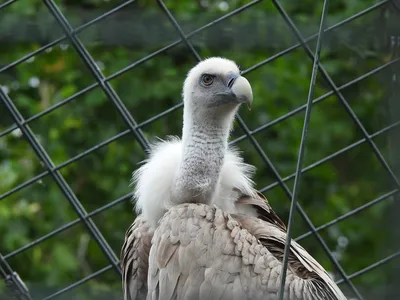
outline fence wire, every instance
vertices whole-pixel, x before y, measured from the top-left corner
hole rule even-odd
[[[392,83],[396,87],[397,80],[395,67],[399,60],[398,56],[400,47],[400,31],[388,33],[389,44],[393,54],[390,61],[349,82],[339,86],[334,82],[318,58],[319,50],[314,55],[308,44],[322,35],[341,27],[372,11],[385,10],[400,17],[400,3],[396,1],[382,1],[348,18],[328,27],[313,35],[304,38],[279,0],[271,0],[276,9],[298,42],[292,46],[242,71],[243,74],[247,74],[301,47],[314,64],[311,89],[317,73],[330,85],[330,91],[314,100],[311,90],[307,103],[251,131],[241,116],[237,115],[238,123],[244,134],[229,143],[235,144],[246,139],[252,144],[265,164],[272,172],[276,181],[260,190],[265,192],[280,185],[291,204],[290,221],[295,207],[310,230],[295,239],[299,241],[313,235],[341,275],[341,279],[337,280],[338,284],[346,283],[350,288],[357,299],[363,299],[363,295],[353,283],[352,279],[381,266],[400,256],[400,250],[373,264],[352,274],[347,274],[336,258],[319,232],[357,214],[370,207],[391,197],[398,199],[400,184],[394,170],[386,160],[374,142],[374,138],[391,131],[400,125],[400,120],[374,133],[369,133],[354,112],[343,95],[342,90],[387,69],[393,69]],[[11,63],[0,68],[0,74],[9,70],[54,46],[68,40],[80,58],[95,79],[94,83],[52,106],[25,120],[6,92],[0,89],[0,98],[12,119],[14,124],[0,133],[1,138],[17,129],[21,131],[39,159],[44,164],[46,171],[18,185],[0,196],[0,200],[4,199],[48,175],[51,176],[78,216],[75,220],[64,225],[26,245],[7,254],[0,254],[0,274],[9,290],[16,299],[33,299],[23,280],[11,267],[8,261],[12,258],[77,224],[82,223],[101,249],[108,261],[109,265],[70,285],[41,299],[53,299],[112,269],[120,276],[121,272],[118,258],[92,219],[96,215],[132,197],[131,192],[89,213],[85,209],[61,173],[61,169],[114,142],[129,134],[133,134],[143,150],[147,151],[149,144],[141,128],[183,107],[180,103],[140,123],[135,120],[109,81],[114,79],[180,44],[184,44],[196,61],[203,60],[190,41],[192,37],[222,22],[256,6],[261,0],[253,1],[189,33],[185,33],[181,26],[167,6],[162,0],[157,0],[159,8],[166,16],[179,37],[176,41],[140,59],[109,76],[105,76],[97,66],[94,59],[77,35],[109,16],[129,6],[134,0],[127,1],[96,18],[74,29],[53,0],[43,0],[44,4],[62,30],[63,36],[18,59]],[[323,225],[316,227],[300,204],[296,201],[299,186],[296,182],[299,176],[336,157],[362,144],[367,144],[393,182],[394,189],[354,209]],[[274,164],[253,136],[305,110],[308,121],[311,106],[326,99],[334,94],[361,134],[363,138],[335,152],[306,167],[302,167],[300,159],[304,149],[300,150],[298,167],[295,173],[285,177],[281,176]],[[30,123],[69,103],[84,94],[98,87],[103,91],[109,101],[113,104],[124,121],[127,129],[58,165],[55,164],[50,156],[42,146],[30,127]],[[0,4],[0,15],[3,9],[17,1],[11,0]],[[295,178],[295,186],[293,192],[289,189],[287,182]],[[290,236],[293,223],[289,221],[288,231]],[[300,143],[303,145],[306,136],[304,132]],[[323,13],[330,10],[324,6]]]

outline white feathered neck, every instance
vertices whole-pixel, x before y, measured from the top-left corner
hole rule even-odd
[[[154,229],[160,219],[167,209],[174,205],[171,199],[171,188],[173,185],[174,178],[182,159],[182,141],[178,138],[174,137],[164,141],[160,141],[152,145],[149,157],[140,168],[133,173],[133,182],[135,185],[134,194],[135,208],[137,213],[141,213]],[[255,192],[251,178],[255,170],[253,166],[243,163],[243,159],[239,155],[234,149],[228,149],[225,155],[218,182],[216,191],[211,202],[216,205],[226,212],[233,213],[237,211],[235,204],[237,193],[233,189],[237,189],[242,193],[252,196]]]

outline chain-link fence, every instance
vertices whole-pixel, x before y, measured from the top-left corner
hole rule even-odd
[[[158,1],[154,7],[163,16],[167,18],[168,26],[174,41],[161,47],[157,39],[164,41],[163,33],[157,33],[152,25],[159,22],[158,17],[140,19],[140,14],[129,10],[129,16],[121,14],[136,5],[136,1],[126,1],[119,5],[107,0],[108,5],[98,17],[76,13],[81,16],[79,26],[73,26],[77,18],[68,16],[67,2],[49,0],[35,1],[35,7],[41,6],[53,19],[53,23],[45,22],[46,32],[45,36],[28,25],[20,27],[21,20],[7,23],[8,9],[19,4],[18,9],[28,4],[24,0],[10,1],[0,4],[0,24],[3,34],[0,39],[4,47],[4,52],[11,51],[13,45],[18,43],[27,44],[37,41],[35,47],[22,46],[31,51],[15,60],[5,63],[1,60],[0,71],[2,88],[0,92],[0,98],[4,108],[1,113],[3,129],[0,133],[1,140],[13,135],[2,151],[13,151],[21,139],[27,141],[34,153],[31,159],[37,159],[44,170],[25,180],[7,185],[11,173],[4,173],[6,177],[1,177],[7,190],[1,192],[0,222],[3,230],[20,232],[19,223],[10,227],[6,226],[7,214],[16,220],[21,215],[9,200],[26,189],[50,177],[48,185],[56,185],[61,192],[58,196],[61,200],[57,204],[60,208],[54,208],[55,212],[48,212],[54,215],[60,213],[61,226],[55,227],[57,220],[51,226],[44,229],[47,233],[36,236],[40,230],[30,229],[36,233],[31,235],[22,230],[23,234],[29,237],[21,241],[16,237],[12,238],[4,234],[0,244],[0,273],[6,284],[6,288],[0,289],[1,299],[7,299],[11,295],[19,299],[50,299],[61,297],[68,299],[87,299],[92,297],[99,299],[121,298],[119,277],[122,271],[119,265],[118,242],[122,245],[124,233],[129,223],[113,221],[111,229],[106,227],[107,219],[95,219],[108,210],[113,214],[120,214],[124,210],[129,213],[131,191],[114,199],[109,198],[99,201],[107,204],[99,206],[87,201],[84,205],[85,198],[97,197],[96,191],[103,188],[106,183],[100,180],[102,173],[97,169],[87,171],[93,173],[99,173],[97,178],[99,186],[92,187],[86,194],[78,187],[85,184],[85,175],[81,182],[71,184],[69,179],[86,170],[78,167],[70,173],[63,170],[115,143],[127,137],[135,140],[134,145],[124,145],[130,148],[129,155],[135,157],[133,162],[129,160],[128,171],[119,170],[117,164],[127,164],[118,159],[118,151],[111,155],[111,160],[115,161],[115,166],[121,173],[133,171],[136,167],[133,163],[141,160],[144,156],[144,151],[148,149],[148,136],[179,133],[169,129],[170,124],[178,124],[174,127],[179,128],[182,102],[169,99],[160,91],[168,88],[168,82],[175,74],[169,75],[168,69],[180,64],[181,60],[187,62],[184,70],[206,56],[220,55],[219,47],[229,52],[231,47],[236,47],[223,33],[222,28],[231,28],[228,37],[235,34],[243,39],[239,57],[251,56],[251,52],[258,47],[264,47],[263,42],[269,43],[272,49],[261,60],[257,59],[250,65],[243,69],[243,73],[250,78],[253,73],[260,77],[265,76],[256,72],[262,69],[268,68],[277,61],[296,53],[304,56],[303,61],[307,68],[305,82],[293,75],[296,81],[288,83],[287,87],[294,90],[292,96],[298,94],[297,87],[304,82],[310,83],[311,73],[314,80],[317,76],[315,92],[308,95],[312,102],[313,110],[311,114],[310,135],[314,129],[312,117],[323,113],[319,110],[314,108],[323,102],[338,105],[344,112],[339,116],[335,116],[335,120],[347,120],[343,127],[337,128],[328,120],[321,120],[317,123],[332,128],[332,132],[325,129],[318,133],[318,137],[311,138],[311,148],[324,148],[325,137],[332,134],[335,138],[327,144],[328,151],[313,156],[312,161],[307,159],[309,151],[305,152],[305,166],[298,164],[297,172],[288,172],[296,165],[299,141],[303,144],[305,135],[301,133],[303,119],[293,125],[291,130],[280,131],[272,129],[312,107],[306,104],[307,98],[299,94],[300,99],[289,104],[282,100],[283,104],[262,104],[284,107],[279,112],[264,115],[262,111],[255,122],[252,113],[244,112],[237,116],[237,124],[231,144],[240,144],[244,149],[245,157],[256,165],[260,172],[268,172],[266,183],[260,190],[269,198],[272,205],[283,216],[288,216],[288,200],[278,204],[275,199],[290,199],[299,214],[289,226],[290,233],[303,244],[312,236],[317,242],[305,248],[313,253],[317,247],[321,256],[325,257],[322,261],[334,276],[336,281],[350,298],[363,299],[376,299],[377,295],[382,299],[398,299],[399,295],[394,288],[399,278],[395,274],[398,269],[400,250],[395,240],[399,240],[394,222],[380,223],[392,219],[391,212],[395,212],[398,205],[399,182],[395,174],[399,167],[395,164],[400,148],[396,134],[400,120],[398,113],[399,102],[395,92],[398,87],[398,55],[400,47],[400,28],[398,20],[400,16],[400,3],[395,1],[385,1],[377,2],[367,7],[361,7],[356,14],[352,13],[359,8],[355,3],[350,15],[330,15],[331,7],[337,12],[346,9],[333,1],[328,6],[326,2],[317,3],[312,7],[317,17],[316,26],[297,28],[296,23],[301,21],[307,6],[298,11],[287,1],[256,1],[246,3],[242,6],[219,0],[217,4],[222,14],[217,18],[208,20],[205,25],[194,29],[192,24],[199,23],[193,18],[201,18],[201,14],[193,14],[180,21],[175,15],[174,11],[179,4],[171,4]],[[66,137],[70,131],[64,135],[47,127],[50,139],[44,141],[33,129],[44,130],[37,125],[45,118],[72,105],[77,107],[81,104],[76,100],[95,90],[102,94],[109,106],[101,109],[107,112],[116,110],[117,114],[113,113],[113,118],[123,120],[116,133],[111,132],[107,138],[99,141],[82,151],[77,151],[80,147],[72,145],[69,154],[55,160],[53,154],[63,149],[47,151],[52,143],[51,135],[55,136],[53,140],[58,140]],[[77,62],[73,61],[73,70],[83,68],[95,80],[83,87],[78,85],[60,94],[62,99],[53,103],[52,96],[56,91],[38,80],[31,71],[29,82],[31,87],[36,88],[40,85],[39,93],[32,98],[49,98],[49,102],[33,112],[27,108],[30,104],[24,102],[23,93],[13,80],[21,77],[16,68],[33,60],[44,53],[50,53],[58,44],[62,50],[68,49],[78,55]],[[61,241],[50,244],[46,250],[34,251],[43,244],[81,224],[88,240],[94,241],[94,246],[105,259],[104,267],[94,270],[90,267],[85,268],[85,264],[98,266],[89,258],[82,258],[83,263],[70,270],[66,271],[77,275],[80,279],[57,289],[36,288],[44,274],[52,274],[52,269],[64,268],[64,262],[69,259],[69,252],[65,252],[57,244],[69,244],[68,239],[63,237]],[[146,87],[142,83],[133,87],[137,90],[153,90],[152,82],[165,80],[167,85],[159,85],[160,94],[140,95],[134,106],[130,107],[127,100],[123,99],[117,83],[113,84],[113,80],[129,74],[133,77],[147,76]],[[357,66],[372,56],[374,60],[372,69],[369,63],[355,71],[350,69],[348,74],[357,75],[354,79],[346,75],[330,76],[331,72],[337,74],[335,67],[342,71],[331,59],[335,56],[335,45],[340,38],[344,39],[349,50],[359,56],[359,60],[346,62],[343,70]],[[85,39],[94,45],[100,41],[100,52],[107,52],[110,47],[122,45],[135,51],[139,52],[132,62],[122,64],[118,61],[118,54],[113,53],[108,59],[110,67],[106,71],[110,73],[107,75],[101,62],[95,58],[98,48],[90,51],[86,45]],[[267,12],[273,14],[269,23],[261,24],[256,28],[242,27],[236,31],[234,20],[243,14],[247,14],[249,20],[254,19],[250,16]],[[357,171],[354,180],[346,180],[353,183],[342,195],[346,195],[343,201],[337,195],[341,193],[340,186],[346,179],[341,178],[353,172],[345,168],[356,169],[352,162],[362,164],[365,168],[360,173],[370,173],[369,179],[362,183],[357,181]],[[60,60],[64,53],[56,55],[56,60],[49,68],[50,77],[59,71],[62,84],[63,88],[71,86],[66,76],[73,76],[64,69],[69,60]],[[271,74],[270,79],[261,81],[263,86],[270,84],[269,91],[275,90],[276,96],[263,94],[261,88],[254,91],[255,101],[268,103],[268,96],[279,98],[279,93],[286,93],[277,83],[272,84],[275,75]],[[313,206],[308,205],[307,199],[301,196],[303,191],[317,195],[321,192],[320,202],[325,202],[321,189],[321,185],[334,189],[329,192],[333,207],[324,207],[322,203],[313,202]],[[25,270],[33,268],[33,262],[36,258],[42,265],[49,253],[57,248],[60,252],[60,267],[52,259],[48,258],[52,263],[47,271]],[[316,60],[313,45],[322,34],[315,33],[323,12],[327,12],[326,16],[327,20],[321,42],[322,52],[320,61]],[[134,72],[143,65],[162,64],[158,57],[174,57],[173,61],[162,65],[164,75],[148,74],[144,71]],[[307,175],[327,163],[332,163],[338,175],[338,184],[331,184],[333,178],[331,172],[317,172],[314,176],[327,179],[321,183]],[[278,161],[283,158],[278,154],[289,145],[290,136],[296,136],[296,140],[292,141],[295,145],[290,167],[286,167]],[[44,205],[39,208],[32,203],[27,204],[27,210],[33,209],[32,218],[26,217],[25,224],[38,223],[40,211],[46,205],[55,205],[55,202],[42,202],[38,201]],[[371,118],[382,106],[386,112],[383,117],[388,122],[377,130],[372,123]],[[81,131],[96,130],[107,131],[106,127],[93,129],[92,124],[76,125],[71,121],[70,129],[75,137]],[[193,5],[206,10],[212,1],[182,1],[181,5],[186,7],[177,15],[185,16],[185,8]],[[83,290],[75,293],[76,288],[98,280],[96,296],[89,296]],[[298,187],[296,179],[294,189],[289,188],[289,183],[303,173],[306,178],[302,185],[299,202],[297,201]],[[351,219],[355,222],[343,224],[345,232],[349,227],[350,233],[347,237],[329,230]],[[134,34],[135,30],[142,32],[141,41],[149,41],[144,50],[140,48],[140,42],[136,42],[135,38],[130,39],[130,34]],[[76,217],[66,223],[62,215],[62,210],[69,210],[71,206]],[[270,156],[267,144],[274,140],[282,140],[283,144],[276,144],[277,149],[271,149],[270,153],[278,153]],[[347,244],[357,240],[363,237],[356,248],[345,253]],[[147,97],[160,98],[163,103],[157,104],[141,101]],[[372,210],[365,221],[357,221],[356,215]],[[115,286],[113,293],[103,290],[109,279]],[[110,245],[109,238],[104,235],[105,231],[118,232]],[[165,123],[154,129],[143,130],[146,127],[165,119]],[[12,159],[2,153],[3,170]],[[287,31],[282,36],[279,30],[273,31],[274,26],[285,26]],[[149,3],[137,6],[146,17],[146,5],[154,5]],[[352,34],[341,35],[336,32],[345,27]],[[178,85],[171,93],[179,99],[180,88]],[[103,114],[93,119],[100,123],[108,117]],[[362,282],[356,280],[366,273],[373,274]],[[52,40],[53,31],[61,30],[61,36]],[[364,34],[372,37],[373,45],[367,40],[359,37]],[[348,256],[346,266],[342,266],[341,258],[344,254]],[[30,34],[17,36],[21,30],[28,28]],[[374,260],[375,256],[369,253],[384,253],[383,257]],[[42,60],[36,68],[48,68]],[[47,195],[51,198],[55,196],[48,191],[39,195],[43,196]],[[344,160],[340,160],[343,154],[354,153]],[[368,190],[372,182],[379,190]],[[106,273],[111,274],[114,269],[114,274],[102,279],[98,279]],[[265,34],[265,40],[258,40],[258,34]],[[123,203],[126,204],[118,211],[112,210]],[[393,267],[377,273],[385,265]],[[97,250],[86,250],[86,257]],[[97,26],[102,26],[100,31],[90,31]],[[86,249],[91,247],[81,240],[76,245],[86,244]],[[328,48],[334,49],[324,56],[324,51]],[[180,83],[186,74],[178,74]],[[255,112],[264,108],[255,104]],[[349,139],[344,138],[350,132],[355,132]],[[329,209],[336,210],[336,215],[328,213]],[[98,94],[88,100],[96,102]],[[322,110],[334,110],[339,108],[326,107]],[[48,278],[43,286],[52,285]],[[347,99],[359,97],[356,103]],[[379,86],[370,91],[368,85]],[[354,262],[363,256],[363,263]],[[339,248],[333,244],[332,240],[338,241]],[[382,202],[390,205],[379,208]],[[305,31],[312,31],[312,35],[305,35]],[[66,145],[74,140],[66,138]],[[202,51],[211,43],[210,50]],[[347,92],[352,87],[357,87],[355,91]],[[12,212],[8,213],[7,207],[13,207]],[[263,26],[268,30],[256,31]],[[339,57],[342,61],[346,58],[345,54]],[[69,206],[62,206],[61,202],[69,203]],[[202,36],[202,40],[195,40],[198,35]],[[308,92],[309,84],[302,89]],[[152,47],[157,49],[151,52],[147,49]],[[91,112],[84,108],[84,115]],[[368,162],[361,162],[368,155]],[[80,273],[75,270],[81,269],[87,270]],[[158,105],[167,109],[153,108]],[[369,91],[367,95],[363,94],[364,89]],[[23,167],[18,172],[27,172]],[[363,231],[368,226],[368,235]],[[45,123],[52,128],[52,122]],[[396,220],[396,213],[393,213],[393,220]],[[297,64],[292,59],[289,64]],[[342,144],[352,139],[352,143]],[[335,144],[340,145],[335,152]],[[65,283],[72,280],[59,280]],[[282,65],[279,69],[284,69],[286,65]],[[281,79],[290,81],[290,77]],[[22,152],[15,155],[27,155]],[[287,48],[286,43],[293,43]],[[316,68],[311,68],[314,61]],[[345,142],[340,142],[342,135]],[[294,217],[294,210],[289,214]],[[327,9],[321,10],[325,4]],[[369,163],[372,159],[377,163]],[[359,197],[359,201],[351,200]],[[254,42],[253,47],[247,46]],[[13,95],[18,99],[14,102]],[[71,119],[65,118],[64,123]],[[351,205],[344,204],[347,200]],[[371,48],[376,51],[371,54]],[[101,158],[96,164],[101,164]],[[114,185],[108,189],[114,190]],[[280,192],[274,192],[278,187]],[[27,276],[29,283],[25,284]],[[240,57],[236,62],[241,63]],[[213,34],[204,36],[208,32]],[[304,68],[302,64],[297,68]],[[40,23],[39,17],[35,20]],[[235,25],[240,27],[241,22]],[[382,145],[386,147],[383,152]],[[139,24],[136,28],[133,24]],[[6,247],[6,243],[12,245]],[[30,197],[25,194],[24,198]],[[38,69],[38,73],[43,71]],[[4,121],[9,118],[9,122]]]

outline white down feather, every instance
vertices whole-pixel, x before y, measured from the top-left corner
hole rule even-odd
[[[149,154],[149,158],[143,161],[143,165],[133,173],[132,182],[135,185],[133,199],[135,203],[135,209],[138,214],[141,213],[153,228],[157,227],[157,223],[166,211],[173,206],[170,200],[173,181],[181,161],[182,151],[182,143],[180,139],[175,136],[165,141],[159,141],[152,145]],[[240,194],[255,196],[254,183],[251,178],[255,170],[255,167],[245,163],[236,150],[230,147],[226,153],[220,174],[219,181],[217,188],[210,205],[216,205],[224,211],[230,213],[241,212],[256,216],[255,211],[248,207],[235,206],[235,202]]]

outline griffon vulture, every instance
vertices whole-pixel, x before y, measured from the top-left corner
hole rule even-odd
[[[136,210],[140,214],[128,230],[121,252],[121,263],[123,271],[123,289],[125,299],[169,300],[173,299],[192,300],[246,300],[277,299],[279,289],[283,255],[286,238],[286,227],[272,209],[265,198],[253,188],[251,176],[255,168],[244,163],[238,153],[228,147],[228,137],[237,111],[241,103],[251,105],[253,98],[251,86],[241,74],[235,62],[215,56],[198,63],[188,74],[183,87],[184,110],[182,139],[174,138],[159,142],[152,148],[149,158],[134,174]],[[321,265],[298,244],[292,240],[284,297],[291,300],[316,299],[345,300],[346,298]]]

